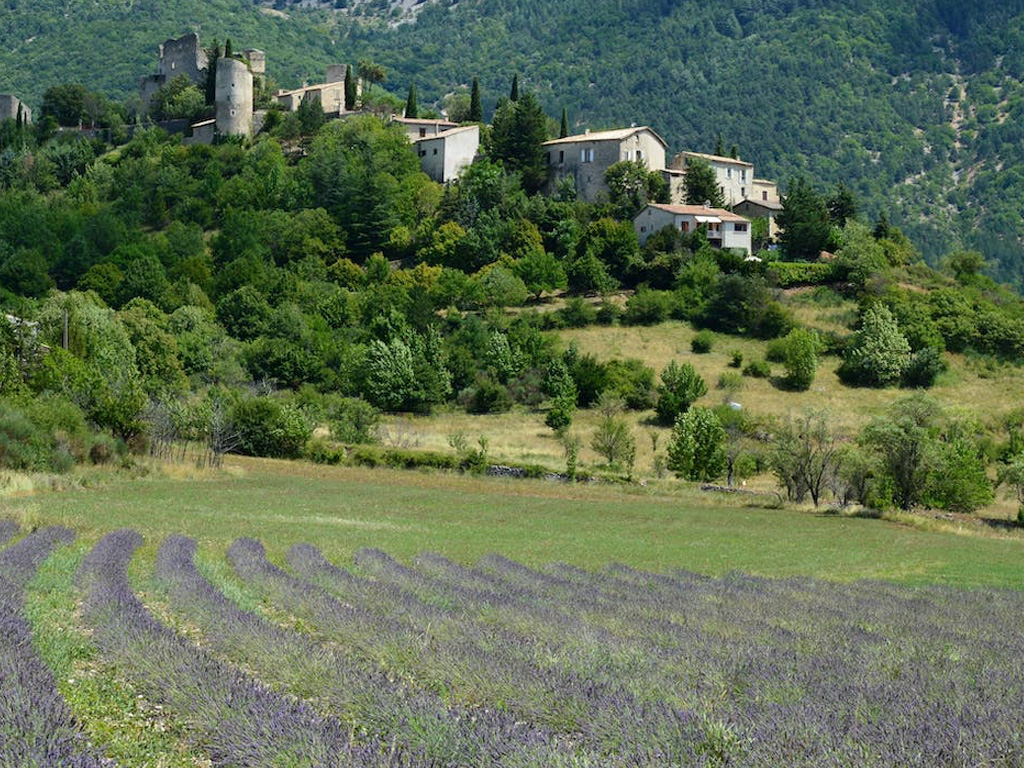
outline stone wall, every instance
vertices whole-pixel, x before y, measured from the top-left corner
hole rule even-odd
[[[217,61],[216,84],[216,126],[219,133],[226,136],[252,136],[253,120],[253,76],[245,62],[221,57]]]

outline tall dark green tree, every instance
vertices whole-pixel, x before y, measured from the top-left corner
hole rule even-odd
[[[469,121],[478,123],[483,122],[483,113],[480,90],[479,82],[478,78],[474,77],[472,83],[469,113],[468,117]]]
[[[510,94],[510,101],[516,102],[520,99],[519,87],[518,74],[516,73],[513,78]]]
[[[560,128],[559,138],[565,138],[569,136],[569,124],[568,120],[567,109],[563,106]]]
[[[226,38],[223,55],[226,58],[233,58],[233,53],[232,46],[230,38]]]
[[[216,97],[216,77],[217,61],[221,57],[222,53],[218,40],[214,40],[213,45],[207,51],[208,62],[204,90],[205,104],[210,105],[214,104]]]
[[[832,225],[825,199],[813,190],[805,178],[801,177],[790,184],[789,193],[782,198],[783,208],[776,219],[781,230],[779,240],[787,257],[791,259],[806,260],[816,259],[829,245],[832,237]]]
[[[688,161],[684,182],[685,203],[693,205],[701,205],[708,202],[711,207],[721,208],[725,203],[724,196],[716,177],[715,171],[706,160],[695,158]]]
[[[351,111],[355,109],[357,98],[357,92],[356,81],[350,63],[346,68],[344,80],[344,107],[346,111]]]
[[[416,96],[415,86],[414,84],[410,84],[404,115],[405,117],[414,119],[418,117],[418,108]]]
[[[495,112],[488,148],[490,156],[501,163],[508,171],[518,171],[521,175],[523,188],[531,194],[540,190],[548,179],[548,168],[542,144],[547,140],[547,116],[532,93],[525,93],[516,101],[503,101]]]
[[[723,138],[720,132],[717,136],[716,142],[715,155],[720,156],[724,156],[724,147]]]
[[[856,201],[852,192],[840,181],[834,192],[827,200],[827,206],[830,219],[833,224],[838,227],[844,227],[847,220],[855,218],[857,213]]]

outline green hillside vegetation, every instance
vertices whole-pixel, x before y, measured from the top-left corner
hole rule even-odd
[[[427,179],[400,126],[369,115],[308,125],[302,113],[280,115],[258,140],[189,147],[153,128],[121,146],[7,124],[11,145],[0,168],[0,297],[9,315],[2,339],[3,464],[15,469],[66,471],[76,462],[117,462],[128,450],[168,457],[190,442],[204,447],[202,462],[217,466],[225,453],[479,472],[509,453],[493,453],[487,432],[465,423],[427,452],[399,428],[381,431],[381,414],[517,414],[545,436],[533,460],[513,470],[531,477],[562,469],[570,480],[596,472],[629,480],[648,475],[727,481],[772,476],[790,500],[969,512],[993,503],[993,480],[1021,455],[1024,418],[1012,398],[1024,349],[1024,300],[982,274],[984,259],[976,252],[951,253],[940,272],[926,265],[900,230],[883,217],[872,227],[808,188],[786,198],[784,250],[762,251],[758,260],[710,247],[704,232],[660,231],[641,249],[630,216],[643,202],[613,179],[611,201],[589,205],[562,188],[555,197],[527,193],[545,180],[535,160],[546,119],[529,92],[501,105],[485,146],[487,157],[445,188]],[[576,345],[565,329],[655,327],[670,320],[691,324],[699,333],[669,329],[679,340],[664,356],[640,358],[641,343],[615,356]],[[690,425],[704,424],[715,445],[700,468],[676,461]],[[786,258],[791,253],[820,251],[817,236],[835,245],[836,258],[812,263]],[[801,419],[812,419],[816,443],[794,451]],[[916,445],[910,468],[888,449]],[[827,462],[811,479],[801,461]],[[806,217],[824,217],[819,226],[800,226]],[[938,399],[912,392],[937,386]],[[902,434],[878,431],[896,423]]]
[[[49,2],[22,4],[4,14],[3,38],[15,42],[0,53],[0,90],[20,91],[37,104],[47,86],[77,81],[117,98],[132,94],[139,76],[152,70],[156,43],[196,25],[207,41],[227,36],[268,51],[272,78],[286,87],[317,78],[327,62],[372,59],[387,67],[386,86],[401,96],[415,83],[421,105],[442,106],[446,94],[468,98],[471,79],[480,78],[485,114],[489,116],[515,70],[553,117],[567,107],[572,129],[650,123],[677,149],[712,150],[716,135],[757,165],[759,174],[786,183],[802,173],[821,191],[845,182],[872,218],[884,210],[933,264],[953,249],[977,249],[986,255],[997,278],[1019,282],[1023,273],[1021,209],[1024,161],[1020,122],[1024,106],[1023,15],[1020,0],[960,3],[949,0],[904,0],[900,3],[750,2],[671,3],[658,0],[579,2],[443,2],[424,7],[415,24],[388,25],[384,19],[290,8],[286,18],[260,7],[222,0],[210,3],[57,6]],[[97,45],[113,27],[119,30],[117,45]]]

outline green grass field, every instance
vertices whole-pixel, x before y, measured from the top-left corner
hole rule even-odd
[[[594,570],[614,561],[657,572],[680,568],[711,574],[739,571],[770,576],[806,575],[840,580],[875,579],[968,586],[988,585],[1024,588],[1024,538],[1018,533],[999,534],[979,525],[965,525],[963,531],[933,530],[885,521],[743,505],[740,500],[706,496],[674,482],[645,488],[606,486],[565,486],[539,481],[505,480],[407,472],[320,467],[303,463],[232,459],[223,473],[183,477],[157,473],[143,480],[111,481],[100,487],[4,500],[2,513],[31,525],[58,523],[70,526],[88,543],[111,530],[128,526],[147,536],[146,560],[164,535],[177,531],[197,538],[205,555],[218,560],[234,538],[246,535],[262,540],[275,560],[293,543],[310,542],[322,548],[327,556],[345,564],[360,547],[377,547],[403,560],[429,549],[468,564],[487,553],[499,553],[534,566],[559,560]]]

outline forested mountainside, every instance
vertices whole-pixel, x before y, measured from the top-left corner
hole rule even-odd
[[[138,76],[153,69],[155,43],[194,27],[207,39],[230,36],[240,45],[266,49],[273,77],[285,87],[317,76],[327,62],[371,58],[389,69],[386,86],[401,94],[414,81],[423,104],[480,78],[487,108],[505,91],[514,70],[555,118],[565,106],[575,128],[596,128],[632,122],[654,125],[674,149],[714,150],[719,134],[763,175],[784,183],[802,173],[822,190],[844,181],[870,214],[885,209],[933,262],[956,247],[976,247],[993,261],[993,275],[1019,284],[1024,276],[1024,0],[704,0],[442,0],[421,9],[414,23],[394,24],[401,10],[388,3],[348,3],[341,13],[280,3],[276,7],[225,0],[131,3],[4,0],[0,23],[0,91],[15,90],[35,100],[50,84],[79,81],[121,97],[131,94]]]

